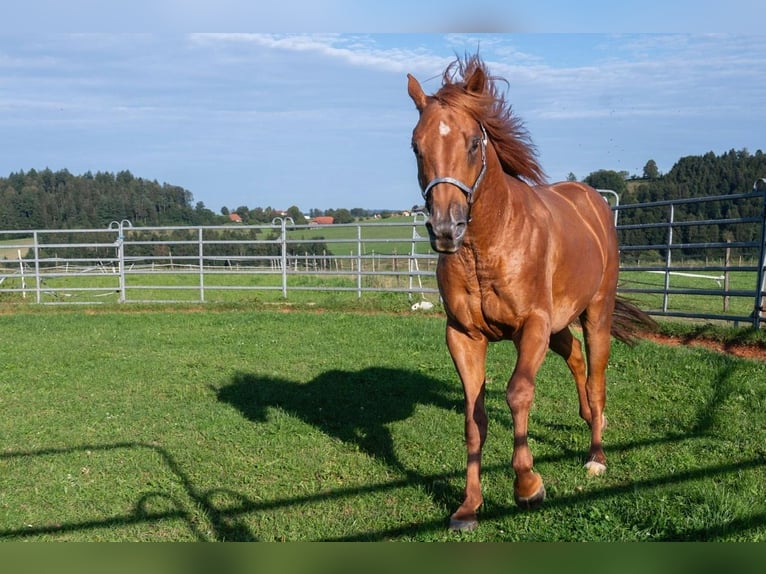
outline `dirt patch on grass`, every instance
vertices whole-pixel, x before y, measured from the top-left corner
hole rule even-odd
[[[748,359],[757,360],[766,363],[766,347],[760,345],[756,343],[718,341],[703,337],[698,337],[693,335],[684,337],[667,335],[658,333],[643,333],[639,337],[660,344],[675,346],[693,346],[702,347],[714,351]]]

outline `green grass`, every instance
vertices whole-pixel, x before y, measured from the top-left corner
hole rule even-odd
[[[668,294],[668,311],[696,313],[725,314],[736,316],[748,316],[753,310],[757,278],[755,272],[738,272],[729,272],[729,290],[734,291],[748,291],[754,294],[746,297],[729,297],[728,310],[724,311],[724,297],[717,295],[687,294]],[[665,275],[660,273],[621,271],[620,276],[620,288],[664,289]],[[670,289],[705,290],[722,290],[724,286],[711,279],[674,275],[670,275]],[[659,310],[663,309],[663,294],[632,294],[627,295],[644,309]],[[720,276],[722,272],[694,272],[701,275]]]
[[[463,483],[462,393],[443,341],[444,320],[437,314],[324,311],[288,312],[243,306],[169,307],[136,306],[99,309],[20,307],[0,316],[5,349],[0,358],[0,437],[0,540],[151,540],[408,540],[541,541],[564,540],[766,540],[766,366],[691,347],[668,348],[645,342],[632,349],[616,342],[609,374],[606,445],[609,466],[606,476],[588,480],[582,468],[588,445],[588,431],[578,417],[575,390],[562,360],[549,356],[540,372],[529,440],[549,495],[544,507],[534,512],[519,511],[513,503],[510,457],[513,439],[503,390],[515,356],[511,344],[492,345],[488,373],[490,427],[484,462],[484,503],[477,532],[457,536],[446,531],[447,518],[459,502]]]
[[[219,304],[255,303],[260,301],[285,302],[282,291],[282,276],[279,270],[236,274],[227,272],[205,273],[204,286],[201,294],[199,273],[195,271],[168,270],[163,272],[132,272],[126,275],[125,299],[129,303],[161,302],[175,301],[188,303],[199,302],[204,296],[204,302]],[[41,303],[68,303],[113,304],[119,302],[120,284],[118,275],[101,273],[73,274],[54,277],[44,277],[41,287]],[[359,298],[357,276],[347,269],[345,273],[304,274],[291,272],[287,274],[288,301],[294,303],[317,302],[321,303],[344,300],[354,302]],[[361,283],[363,290],[362,298],[371,299],[371,303],[390,296],[405,300],[409,289],[437,289],[435,276],[410,276],[406,269],[400,273],[383,275],[363,275]],[[26,279],[24,285],[25,295],[21,293],[22,283],[20,277],[7,277],[1,285],[5,292],[0,293],[0,303],[37,303],[36,281],[33,276]],[[435,292],[424,296],[433,301],[439,298]],[[414,291],[411,300],[416,301],[423,297]]]

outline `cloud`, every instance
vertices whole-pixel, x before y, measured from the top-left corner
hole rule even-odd
[[[335,34],[273,34],[251,33],[231,33],[222,34],[190,34],[190,41],[200,45],[232,46],[248,44],[274,50],[309,53],[341,62],[353,66],[384,72],[401,73],[438,69],[443,67],[452,59],[436,55],[427,49],[383,48],[379,47],[374,36],[358,34],[345,35]]]
[[[429,92],[438,89],[442,70],[458,55],[479,48],[492,73],[508,78],[508,101],[527,124],[550,174],[564,178],[571,169],[580,176],[601,168],[639,169],[652,155],[665,171],[683,154],[759,146],[756,135],[766,124],[762,93],[766,72],[758,37],[734,35],[643,34],[639,35],[387,34],[196,33],[192,34],[43,34],[0,40],[0,76],[5,85],[0,97],[0,126],[10,144],[0,161],[6,170],[45,166],[82,170],[124,169],[187,187],[206,203],[279,204],[285,190],[312,189],[306,201],[324,207],[332,206],[316,194],[316,181],[333,181],[333,193],[344,194],[368,206],[377,199],[361,197],[357,181],[369,181],[369,194],[385,193],[387,205],[413,201],[417,192],[408,139],[417,115],[406,93],[405,72],[414,73]],[[242,197],[235,195],[254,185],[265,195]]]
[[[528,113],[534,117],[550,120],[636,117],[635,118],[699,117],[719,113],[741,115],[761,108],[762,95],[761,88],[766,82],[766,62],[757,54],[755,37],[735,35],[640,35],[603,37],[602,55],[586,65],[568,65],[533,56],[515,57],[512,65],[493,57],[488,62],[491,72],[509,79],[509,101],[523,101]]]

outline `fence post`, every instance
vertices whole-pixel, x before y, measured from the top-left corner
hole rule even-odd
[[[35,271],[36,297],[36,302],[40,305],[42,298],[42,279],[40,274],[39,253],[39,240],[38,233],[36,230],[33,235],[34,235],[34,249]],[[22,295],[26,296],[25,291]],[[23,272],[22,274],[22,282],[23,280]]]
[[[670,203],[670,209],[668,233],[666,259],[665,276],[663,298],[663,312],[667,312],[669,294],[668,293],[670,286],[670,269],[672,260],[671,247],[673,240],[674,207],[674,205]]]
[[[754,184],[753,191],[762,193],[762,201],[760,251],[758,259],[759,263],[757,275],[757,281],[753,315],[753,327],[759,329],[763,320],[766,319],[764,316],[764,291],[766,291],[766,268],[766,178],[759,178]]]
[[[36,296],[37,303],[42,303],[43,299],[43,278],[40,271],[40,234],[35,230],[35,287],[37,291]]]
[[[287,299],[287,246],[286,227],[288,219],[294,226],[294,220],[290,217],[277,217],[272,220],[272,225],[277,225],[277,221],[281,226],[281,234],[280,238],[281,244],[281,254],[282,276],[282,294],[283,298]]]
[[[620,200],[619,195],[614,190],[608,189],[596,189],[604,198],[608,205],[609,203],[606,194],[610,195],[615,198],[614,206],[609,205],[612,209],[614,214],[614,224],[616,228],[618,223],[619,210],[614,208],[619,208]]]
[[[118,235],[115,244],[117,252],[118,266],[118,271],[119,293],[118,303],[126,303],[126,282],[124,256],[124,229],[132,227],[132,223],[126,219],[110,222],[108,229],[113,230],[117,230]]]
[[[22,299],[26,299],[26,283],[25,274],[24,270],[23,257],[21,253],[21,249],[17,249],[17,256],[19,264],[19,270],[21,285],[22,293]],[[36,290],[39,292],[39,285]]]
[[[198,250],[199,272],[200,301],[200,302],[205,303],[204,280],[204,261],[203,238],[203,228],[199,226],[198,231]]]
[[[728,293],[730,286],[730,277],[729,268],[731,265],[731,247],[727,246],[725,252],[724,267],[725,265],[724,280],[724,291]],[[730,306],[730,296],[726,294],[723,299],[723,311],[728,313]],[[726,239],[727,243],[731,243],[731,239]]]
[[[409,286],[408,299],[412,301],[413,295],[413,285],[414,273],[418,272],[417,277],[419,286],[422,291],[422,280],[419,272],[419,268],[417,256],[416,240],[422,238],[416,230],[420,219],[424,225],[428,217],[422,212],[415,212],[413,215],[413,221],[412,236],[409,265]]]
[[[362,293],[362,240],[361,225],[357,224],[357,297],[361,299]]]

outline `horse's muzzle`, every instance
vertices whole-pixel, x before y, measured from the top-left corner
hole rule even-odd
[[[433,215],[426,222],[426,226],[429,236],[431,246],[436,252],[448,254],[456,252],[462,245],[466,230],[467,224],[467,218],[456,218],[450,217],[439,219],[435,219]]]

